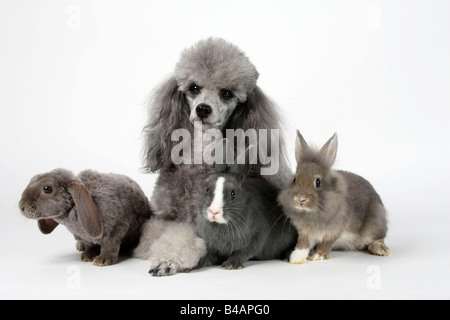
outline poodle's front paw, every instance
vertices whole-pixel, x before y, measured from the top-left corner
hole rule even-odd
[[[150,266],[150,268],[148,272],[149,273],[153,276],[168,276],[176,274],[177,272],[181,270],[180,266],[176,263],[172,261],[153,261]]]

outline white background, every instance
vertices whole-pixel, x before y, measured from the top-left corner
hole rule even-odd
[[[449,210],[450,206],[449,144],[450,132],[450,1],[260,1],[210,1],[190,0],[114,1],[22,0],[0,2],[0,107],[1,170],[0,277],[0,299],[31,298],[245,299],[387,298],[391,299],[450,298]],[[336,131],[339,137],[337,168],[356,172],[371,181],[381,196],[390,214],[389,234],[386,241],[392,250],[391,257],[376,257],[360,252],[333,252],[331,260],[295,266],[282,261],[252,262],[242,271],[224,271],[214,267],[166,278],[154,278],[147,274],[147,262],[129,258],[112,267],[100,268],[81,262],[72,235],[61,225],[50,235],[40,235],[35,222],[21,216],[17,206],[21,193],[33,175],[62,167],[78,172],[86,168],[129,175],[138,182],[150,198],[156,176],[142,173],[141,166],[142,129],[146,118],[145,102],[152,89],[173,70],[180,53],[186,47],[209,36],[218,36],[236,44],[248,55],[260,73],[258,85],[278,103],[285,119],[289,150],[293,165],[295,129],[299,128],[307,141],[321,145]]]

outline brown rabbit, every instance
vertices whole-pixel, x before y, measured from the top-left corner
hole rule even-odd
[[[379,196],[369,182],[357,175],[343,171],[336,171],[332,169],[337,154],[337,138],[336,134],[318,151],[309,147],[298,130],[297,130],[296,151],[297,170],[295,179],[279,194],[278,201],[283,207],[286,216],[290,218],[292,223],[298,230],[298,239],[296,247],[290,256],[290,263],[301,264],[309,260],[321,260],[330,258],[331,249],[354,250],[367,250],[372,254],[382,256],[388,256],[390,251],[383,242],[387,232],[387,221],[385,209]]]

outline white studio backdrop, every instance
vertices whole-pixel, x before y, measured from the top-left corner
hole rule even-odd
[[[439,277],[449,283],[449,227],[450,187],[449,163],[450,113],[450,3],[446,1],[265,1],[261,0],[229,1],[174,0],[128,1],[21,0],[0,2],[0,75],[1,203],[3,260],[19,259],[29,250],[38,251],[40,246],[10,246],[18,238],[42,239],[33,223],[21,217],[17,206],[21,193],[33,175],[61,167],[77,172],[89,168],[100,171],[126,174],[136,180],[150,198],[157,175],[144,174],[141,168],[142,129],[146,121],[145,101],[153,88],[172,72],[182,50],[200,40],[212,36],[221,37],[239,46],[256,66],[260,74],[258,84],[279,106],[286,123],[286,134],[291,162],[294,168],[295,129],[299,129],[307,140],[320,146],[337,131],[339,139],[337,168],[356,172],[371,181],[381,196],[390,214],[390,237],[397,247],[414,251],[408,244],[420,244],[423,255],[428,244],[439,257],[436,261],[446,272]],[[436,291],[437,297],[450,298],[449,290],[442,287]],[[0,289],[1,297],[14,297]]]

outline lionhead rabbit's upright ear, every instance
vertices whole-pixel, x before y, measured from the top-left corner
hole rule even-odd
[[[302,157],[306,152],[309,148],[308,145],[305,140],[301,134],[299,130],[297,130],[296,132],[297,138],[296,136],[295,150],[295,154],[297,163],[300,163],[302,159]]]
[[[79,222],[84,230],[88,233],[87,234],[96,239],[102,237],[103,230],[102,229],[102,223],[98,211],[97,207],[94,202],[90,194],[82,184],[78,182],[73,182],[68,186],[68,191],[71,195],[75,204],[77,210]]]
[[[332,167],[336,159],[338,145],[337,134],[336,132],[325,144],[321,149],[319,152],[320,152],[320,154],[324,159],[325,160],[328,167]]]

